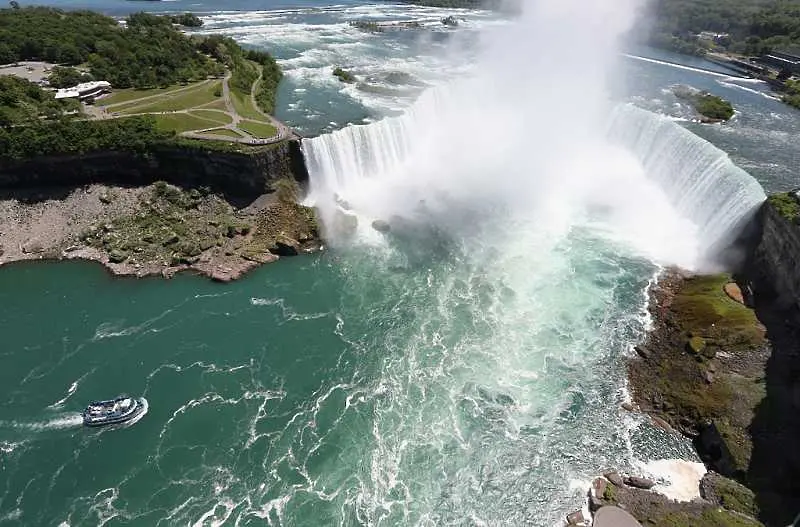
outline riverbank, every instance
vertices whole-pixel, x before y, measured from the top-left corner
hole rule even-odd
[[[687,479],[694,492],[676,501],[653,490],[657,482],[632,474],[625,476],[609,470],[595,480],[589,493],[589,510],[595,512],[609,506],[624,508],[643,526],[755,526],[784,527],[795,521],[800,508],[800,489],[797,484],[800,462],[795,446],[800,433],[799,411],[800,331],[798,304],[800,277],[793,262],[800,251],[800,202],[794,193],[779,193],[766,199],[738,246],[745,258],[739,274],[696,275],[674,267],[663,271],[649,292],[649,309],[653,323],[651,330],[627,362],[629,389],[633,402],[622,405],[625,411],[646,413],[655,427],[690,438],[705,468]]]
[[[709,471],[698,486],[701,499],[680,504],[650,490],[631,488],[608,476],[595,483],[589,504],[623,506],[644,525],[753,525],[784,526],[792,522],[800,506],[792,481],[795,475],[791,452],[796,441],[791,424],[776,409],[792,407],[792,380],[781,379],[772,365],[779,360],[789,372],[793,367],[780,350],[789,345],[796,347],[783,312],[765,296],[752,296],[749,279],[740,277],[741,287],[729,274],[694,275],[678,269],[667,269],[650,291],[650,312],[653,318],[653,329],[628,362],[630,390],[634,403],[628,410],[643,412],[650,416],[654,425],[690,438]]]
[[[114,275],[142,277],[152,275],[170,276],[185,271],[198,273],[219,281],[232,281],[258,266],[288,256],[315,251],[322,247],[314,211],[296,203],[296,182],[281,179],[274,192],[259,196],[246,206],[237,208],[219,195],[195,189],[186,190],[161,182],[135,187],[101,184],[92,184],[77,188],[52,188],[17,191],[0,199],[0,266],[17,261],[33,260],[84,259],[101,263]]]

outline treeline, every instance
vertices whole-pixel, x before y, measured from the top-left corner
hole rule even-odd
[[[406,0],[407,3],[433,7],[456,8],[474,8],[495,9],[501,6],[504,2],[500,0]]]
[[[796,81],[788,80],[785,86],[785,93],[783,97],[783,101],[792,106],[796,108],[800,109],[800,81]]]
[[[201,79],[221,73],[220,66],[201,53],[193,40],[176,29],[170,17],[139,13],[130,15],[121,26],[113,18],[87,11],[65,11],[44,7],[28,7],[17,9],[0,9],[0,63],[10,63],[25,60],[39,60],[66,65],[88,64],[91,75],[95,78],[109,81],[115,88],[150,88]]]
[[[182,14],[174,15],[170,16],[170,21],[174,24],[180,25],[186,27],[200,27],[203,25],[203,21],[197,16],[192,13],[187,12]]]
[[[38,86],[26,80],[13,76],[0,76],[0,127],[4,128],[38,122],[44,120],[60,118],[72,112],[79,112],[80,105],[77,101],[68,99],[56,100],[52,93],[44,91]]]
[[[718,47],[733,52],[759,56],[773,49],[800,45],[800,0],[659,0],[653,4],[651,16],[653,25],[646,36],[651,44],[685,53],[704,54],[709,48]],[[698,39],[697,35],[703,31],[729,34],[728,38],[709,40]]]
[[[138,116],[129,118],[98,121],[91,121],[60,119],[54,122],[35,122],[25,126],[0,128],[0,161],[28,159],[46,155],[63,154],[81,154],[94,151],[111,150],[144,152],[155,146],[170,143],[174,137],[174,133],[162,131],[156,127],[155,120],[149,116]]]
[[[162,144],[173,139],[175,134],[158,129],[154,119],[150,116],[98,121],[83,120],[78,101],[69,99],[56,100],[52,92],[44,90],[36,84],[14,76],[0,76],[0,160],[25,159],[47,154],[76,154],[99,150],[144,150],[157,144]]]
[[[233,39],[219,35],[204,37],[198,44],[199,49],[226,65],[232,72],[230,83],[231,89],[249,98],[253,85],[261,74],[261,79],[255,97],[257,103],[263,112],[270,113],[274,111],[278,85],[282,77],[281,68],[270,54],[262,51],[241,48]]]
[[[484,9],[509,13],[517,13],[521,11],[522,7],[522,0],[405,0],[406,3],[418,5],[434,7],[453,8]]]
[[[47,78],[49,85],[54,88],[67,88],[75,86],[78,84],[95,80],[92,75],[72,67],[55,66]]]
[[[262,77],[255,96],[256,102],[263,111],[270,114],[274,112],[277,94],[278,86],[282,77],[282,72],[280,67],[271,55],[262,51],[252,50],[248,50],[245,55],[247,59],[261,65],[262,71]]]

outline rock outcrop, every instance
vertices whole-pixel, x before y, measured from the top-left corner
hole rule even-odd
[[[774,308],[800,315],[800,268],[797,264],[800,252],[800,205],[792,193],[784,193],[771,196],[763,205],[758,216],[760,231],[759,241],[749,263],[747,274],[762,301],[769,300]]]
[[[205,187],[230,197],[256,197],[269,191],[272,181],[284,178],[291,178],[303,184],[308,178],[299,143],[293,139],[276,144],[226,151],[188,145],[163,146],[141,153],[113,151],[103,151],[69,156],[44,156],[30,160],[0,162],[0,189],[74,187],[94,183],[142,186],[161,180],[187,188]]]
[[[297,203],[300,186],[308,177],[297,141],[285,141],[271,146],[222,149],[210,144],[179,144],[154,148],[144,153],[106,151],[73,156],[46,157],[16,162],[0,161],[0,244],[14,248],[0,255],[0,265],[18,260],[76,258],[102,262],[113,274],[142,276],[155,274],[167,277],[181,271],[196,271],[219,281],[233,280],[258,265],[321,248],[315,211]]]
[[[657,492],[628,484],[622,483],[616,472],[611,472],[604,478],[596,478],[589,493],[589,507],[594,516],[592,525],[599,527],[673,526],[678,527],[700,526],[705,527],[759,527],[763,525],[751,517],[756,510],[752,506],[752,493],[748,494],[747,489],[728,479],[718,475],[704,477],[707,491],[705,499],[698,499],[688,502],[680,502],[672,500]],[[625,476],[624,481],[637,483],[645,479],[635,476]],[[608,475],[617,476],[609,479]]]
[[[745,482],[755,493],[755,501],[766,523],[783,527],[791,523],[800,512],[800,437],[800,265],[800,204],[795,191],[771,195],[760,210],[759,219],[760,235],[742,278],[747,281],[746,288],[753,291],[753,303],[760,319],[766,326],[772,350],[763,377],[766,398],[758,406],[749,431],[752,442],[752,451]]]

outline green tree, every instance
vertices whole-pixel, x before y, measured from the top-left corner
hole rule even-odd
[[[55,88],[66,88],[74,86],[82,82],[92,80],[92,77],[83,73],[72,67],[65,67],[55,66],[48,77],[48,81],[51,86]]]

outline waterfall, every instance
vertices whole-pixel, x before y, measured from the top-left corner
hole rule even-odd
[[[665,194],[669,204],[679,216],[695,225],[698,251],[703,254],[697,258],[707,261],[722,252],[754,214],[765,196],[758,182],[731,161],[727,154],[669,119],[628,104],[618,104],[610,111],[603,140],[608,150],[583,150],[577,139],[572,149],[576,152],[536,152],[537,142],[546,136],[539,131],[529,133],[539,135],[527,137],[517,132],[508,136],[518,142],[487,162],[485,153],[471,152],[469,146],[464,147],[463,157],[467,160],[454,170],[468,169],[471,157],[484,167],[501,164],[504,175],[522,165],[530,170],[539,170],[536,159],[564,155],[564,164],[571,162],[577,152],[587,159],[600,159],[607,173],[618,169],[610,149],[619,146],[640,165],[641,175]],[[311,178],[310,201],[320,204],[323,199],[393,179],[414,178],[425,163],[446,171],[440,158],[458,151],[448,140],[454,130],[437,121],[437,116],[452,114],[452,98],[440,89],[430,90],[403,116],[387,118],[373,124],[349,127],[307,140],[302,144]],[[595,174],[565,177],[575,167],[564,168],[565,178],[577,182],[577,187],[604,186]],[[629,190],[618,182],[611,182],[610,192],[623,193],[622,199],[637,200],[637,194],[624,195]],[[562,178],[557,174],[544,175],[539,180],[549,179],[549,186],[536,189],[535,194],[548,190]],[[444,184],[454,186],[465,184],[467,177],[445,176]],[[500,178],[490,176],[480,181],[488,189],[497,185]],[[530,175],[514,174],[520,186],[529,185]],[[508,142],[508,137],[494,135],[483,139],[489,142]],[[651,211],[646,206],[638,205],[644,215]],[[563,122],[552,133],[563,133]],[[463,142],[463,134],[451,142]],[[648,223],[658,222],[657,218],[647,218]],[[649,199],[647,194],[640,194],[638,198]]]
[[[633,153],[642,165],[648,178],[656,182],[667,195],[672,206],[684,217],[692,221],[699,229],[699,238],[705,242],[711,251],[723,249],[755,213],[765,197],[762,187],[754,178],[733,163],[727,154],[710,143],[669,119],[628,104],[622,104],[615,107],[609,122],[608,137]]]
[[[425,141],[433,126],[442,95],[441,88],[426,91],[403,115],[388,118],[366,125],[349,126],[339,130],[313,138],[303,140],[303,149],[308,170],[311,177],[312,193],[316,199],[325,195],[398,170],[416,146]]]

